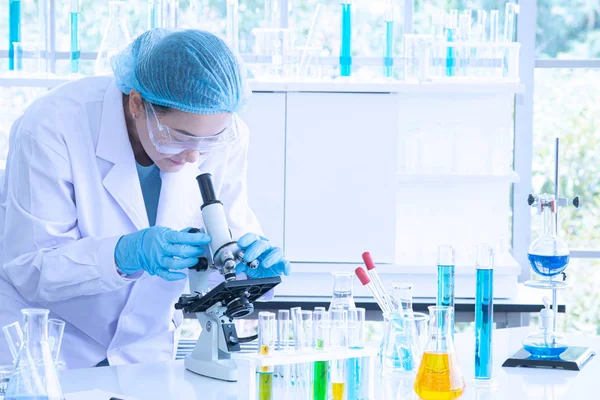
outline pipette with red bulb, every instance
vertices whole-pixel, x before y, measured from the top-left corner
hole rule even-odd
[[[388,314],[393,311],[389,309],[383,298],[381,294],[371,280],[364,269],[359,266],[355,271],[356,275],[362,284],[370,290],[372,294],[382,311]]]
[[[374,262],[369,252],[364,252],[362,256],[364,263],[367,268],[367,273],[372,283],[374,288],[378,291],[385,305],[387,310],[396,311],[396,307],[391,296],[387,292],[384,287],[375,269],[376,267]]]

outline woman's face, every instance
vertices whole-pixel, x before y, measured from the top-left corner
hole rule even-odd
[[[228,113],[205,115],[188,113],[174,109],[170,109],[165,113],[155,110],[154,112],[158,118],[161,124],[186,135],[200,137],[207,137],[216,135],[231,127],[232,115]],[[197,162],[199,158],[207,156],[208,154],[195,149],[188,149],[182,150],[176,154],[166,154],[159,152],[150,138],[150,130],[154,128],[147,123],[146,112],[148,112],[152,118],[152,111],[146,110],[142,106],[141,111],[141,115],[137,114],[135,119],[136,127],[140,141],[144,150],[152,161],[163,171],[168,172],[177,172],[187,163],[193,163]]]

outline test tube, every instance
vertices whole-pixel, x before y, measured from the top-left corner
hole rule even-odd
[[[57,319],[48,319],[48,338],[49,346],[51,350],[52,356],[55,362],[57,362],[59,355],[64,333],[65,326],[65,322],[61,320]]]
[[[330,319],[329,342],[330,348],[341,350],[347,348],[348,342],[348,328],[347,324],[348,316],[348,310],[340,309],[335,309],[330,311]],[[346,369],[346,359],[336,360],[331,361],[331,368],[330,372],[332,399],[335,400],[343,400],[345,391]]]
[[[23,333],[21,328],[19,322],[16,321],[2,328],[12,356],[15,361],[17,360],[21,347],[23,343]]]
[[[177,28],[178,24],[178,18],[179,0],[162,0],[162,15],[163,23],[162,28]]]
[[[411,317],[413,313],[412,285],[411,283],[391,283],[394,290],[394,296],[396,301],[402,308],[397,311],[402,312],[407,316]]]
[[[471,15],[470,10],[466,10],[470,13],[462,13],[459,18],[458,40],[464,44],[460,48],[458,58],[457,75],[462,76],[468,76],[470,72],[469,68],[471,56],[471,48],[465,45],[470,40],[471,30]]]
[[[277,321],[277,348],[279,352],[287,352],[289,344],[290,338],[290,331],[291,327],[290,312],[289,310],[278,310]],[[276,367],[275,371],[275,375],[281,377],[289,378],[289,365],[281,365]]]
[[[351,51],[352,27],[351,22],[351,10],[352,4],[351,0],[341,0],[341,11],[342,15],[341,22],[341,37],[340,60],[340,76],[351,76],[351,66],[352,62]]]
[[[352,358],[347,360],[347,400],[360,400],[368,397],[365,391],[365,387],[362,383],[368,379],[365,374],[366,361],[362,358]],[[356,308],[348,310],[348,347],[351,349],[363,349],[365,345],[365,308]]]
[[[275,314],[270,312],[259,312],[258,319],[258,338],[259,346],[258,351],[261,356],[268,356],[274,350],[275,330]],[[273,368],[270,366],[262,366],[258,368],[258,400],[273,400]]]
[[[475,380],[489,381],[492,377],[492,355],[491,348],[493,325],[493,279],[494,257],[493,248],[485,243],[477,247],[476,272],[476,293],[475,316]]]
[[[73,74],[79,73],[80,48],[79,39],[79,19],[80,9],[79,0],[71,0],[70,19],[70,50],[71,72]]]
[[[148,29],[154,29],[159,27],[160,15],[160,10],[161,6],[160,4],[160,0],[148,0]]]
[[[515,38],[514,39],[515,27],[515,19],[518,12],[518,5],[515,3],[510,1],[506,3],[505,8],[504,34],[504,42],[513,42]]]
[[[457,39],[456,31],[458,26],[458,10],[451,10],[446,16],[445,26],[445,30],[446,40],[448,42],[446,54],[446,76],[451,77],[456,75],[456,53],[452,43],[456,41]]]
[[[443,306],[447,306],[454,307],[454,284],[455,262],[455,252],[453,247],[445,245],[438,248],[438,286],[437,299],[436,303],[438,307]],[[454,333],[454,318],[451,321],[451,332]]]
[[[228,42],[231,48],[236,52],[239,50],[238,40],[239,36],[239,24],[238,20],[239,12],[239,0],[227,0],[227,10],[226,14],[227,20],[227,36]]]
[[[318,361],[314,363],[313,370],[313,400],[327,400],[328,390],[328,361]],[[313,313],[314,351],[324,351],[327,345],[327,338],[329,315],[325,310],[317,310]]]
[[[296,315],[296,321],[294,334],[295,338],[295,344],[296,352],[302,353],[311,351],[313,344],[313,328],[312,311],[300,310]],[[295,386],[301,398],[310,398],[310,390],[312,382],[311,367],[311,363],[302,363],[300,364],[295,364],[295,373],[293,385]]]
[[[386,4],[385,15],[385,27],[384,50],[384,76],[388,77],[392,77],[393,73],[394,41],[394,6],[392,0],[387,0]]]
[[[8,51],[9,61],[9,70],[16,70],[15,57],[15,50],[12,43],[17,43],[21,42],[21,0],[9,0],[9,41],[8,45],[9,53]]]
[[[491,69],[491,74],[493,77],[497,77],[501,76],[502,72],[502,59],[501,54],[496,44],[496,43],[500,41],[499,30],[499,10],[490,10],[490,34],[489,38],[490,44],[492,68]]]
[[[434,42],[434,53],[432,56],[432,75],[439,77],[444,76],[445,52],[445,48],[441,47],[441,43],[445,43],[446,39],[444,28],[444,13],[440,11],[436,11],[432,13],[431,21],[432,25],[432,34]]]

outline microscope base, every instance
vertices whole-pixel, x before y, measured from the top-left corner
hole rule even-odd
[[[238,379],[238,371],[236,362],[233,360],[227,360],[207,361],[195,359],[189,355],[185,357],[184,364],[187,370],[206,377],[231,382],[236,382]]]

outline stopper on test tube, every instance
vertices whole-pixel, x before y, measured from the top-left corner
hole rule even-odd
[[[363,285],[368,285],[371,281],[366,272],[363,268],[359,267],[355,270],[356,275],[360,281]]]
[[[362,254],[362,258],[368,270],[372,270],[375,269],[375,264],[369,252],[365,252]]]

